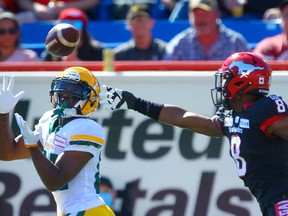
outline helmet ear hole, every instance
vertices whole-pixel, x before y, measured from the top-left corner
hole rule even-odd
[[[95,96],[92,97],[90,103],[91,101],[90,105],[91,107],[94,106],[95,102],[97,101],[97,97]]]
[[[242,82],[238,82],[234,84],[236,87],[237,85],[237,87],[242,85],[244,83]]]

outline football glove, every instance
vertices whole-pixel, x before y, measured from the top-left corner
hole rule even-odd
[[[24,140],[25,146],[29,148],[32,147],[36,147],[38,146],[39,134],[37,131],[32,131],[27,124],[27,123],[22,117],[22,116],[17,113],[13,114],[15,115],[16,121],[20,129],[22,136]]]
[[[1,100],[0,107],[0,114],[4,114],[8,113],[13,109],[20,99],[25,93],[26,92],[22,91],[15,95],[12,94],[12,92],[14,84],[14,77],[12,76],[5,76],[3,77],[2,86],[0,83],[0,102]]]
[[[105,110],[109,110],[110,111],[119,109],[126,110],[130,109],[134,109],[135,104],[137,99],[133,94],[127,91],[124,91],[120,89],[114,88],[104,85],[102,85],[101,90],[99,103],[105,105]]]

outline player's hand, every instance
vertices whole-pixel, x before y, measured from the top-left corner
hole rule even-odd
[[[113,110],[121,109],[125,110],[129,109],[133,109],[135,105],[137,98],[131,93],[127,91],[124,91],[120,89],[114,88],[104,85],[102,85],[100,96],[100,100],[99,103],[105,105],[105,109],[110,111]]]
[[[29,148],[32,147],[36,147],[38,146],[37,142],[38,144],[39,137],[39,133],[35,131],[32,131],[27,124],[27,123],[22,117],[22,116],[17,113],[13,114],[15,115],[16,121],[20,129],[22,136],[24,140],[25,146]]]
[[[22,91],[15,95],[12,94],[12,92],[14,84],[14,77],[12,76],[4,76],[3,79],[2,86],[0,83],[0,99],[1,103],[0,104],[0,114],[4,114],[8,113],[13,109],[20,99],[25,93],[26,92]]]

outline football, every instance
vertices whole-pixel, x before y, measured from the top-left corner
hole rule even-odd
[[[62,23],[55,25],[48,33],[45,41],[46,47],[46,49],[51,55],[59,57],[67,56],[67,55],[71,54],[76,47],[79,41],[79,32],[73,25],[66,23]]]

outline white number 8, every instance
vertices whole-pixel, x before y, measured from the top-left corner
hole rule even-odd
[[[282,113],[286,111],[285,105],[284,104],[282,100],[281,99],[277,99],[276,101],[275,99],[275,102],[277,106],[277,111],[280,113]]]
[[[231,137],[231,141],[230,150],[231,154],[236,164],[237,168],[237,172],[239,177],[245,176],[247,170],[246,166],[246,162],[245,159],[240,156],[240,150],[241,140],[239,136],[238,135],[234,135]]]

